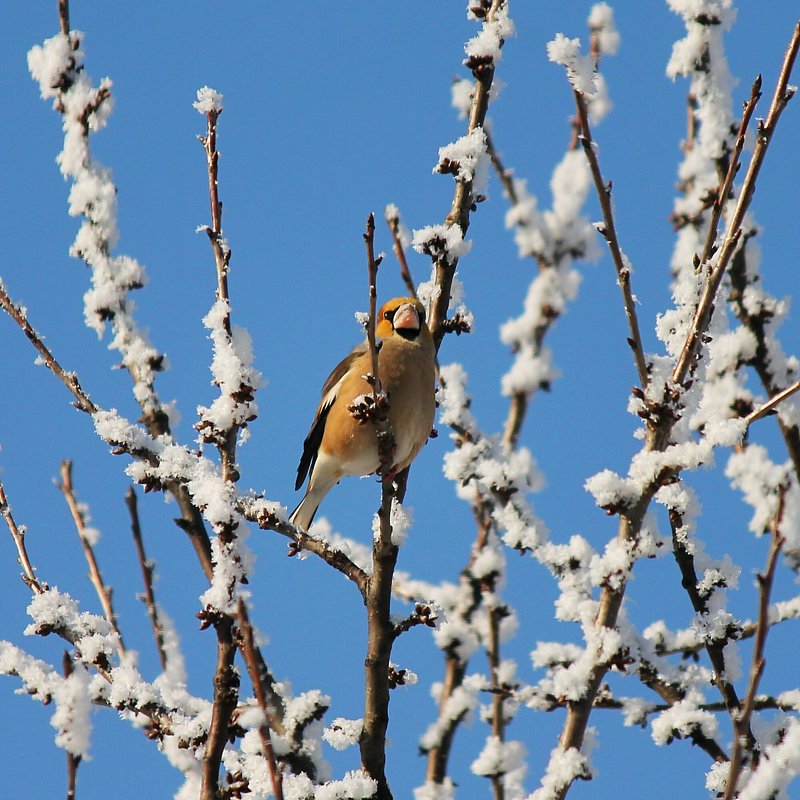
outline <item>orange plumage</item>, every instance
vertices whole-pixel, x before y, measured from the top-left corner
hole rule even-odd
[[[360,424],[348,409],[358,396],[372,394],[372,387],[363,377],[371,372],[370,354],[366,343],[361,343],[337,366],[323,385],[321,401],[306,440],[297,473],[296,490],[311,472],[305,496],[291,516],[292,523],[307,531],[323,498],[342,477],[353,475],[365,476],[376,472],[380,465],[374,423]],[[400,472],[411,463],[427,440],[433,425],[435,409],[435,350],[431,334],[425,321],[425,310],[420,302],[412,298],[394,298],[381,306],[376,323],[376,337],[379,341],[378,370],[382,387],[389,400],[389,421],[394,433],[395,446],[393,472]]]

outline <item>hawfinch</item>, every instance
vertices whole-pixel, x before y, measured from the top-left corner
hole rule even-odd
[[[366,342],[357,346],[332,372],[322,388],[322,398],[309,432],[304,442],[303,452],[298,468],[295,489],[299,489],[309,471],[310,476],[305,496],[291,516],[291,523],[304,530],[308,529],[323,498],[342,477],[354,475],[363,476],[375,473],[380,466],[375,427],[370,421],[360,423],[348,408],[360,395],[371,395],[373,390],[366,377],[371,371],[370,353]],[[395,298],[382,305],[376,320],[379,379],[390,404],[388,418],[394,434],[395,443],[393,473],[401,472],[413,461],[431,433],[435,411],[435,350],[431,334],[426,324],[424,305],[412,298]]]

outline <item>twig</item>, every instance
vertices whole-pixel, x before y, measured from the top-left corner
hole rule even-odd
[[[732,192],[735,178],[741,166],[740,159],[745,145],[746,133],[756,106],[761,97],[762,78],[759,74],[752,84],[750,96],[744,105],[738,132],[733,151],[729,157],[728,168],[721,186],[714,200],[705,243],[702,254],[697,257],[695,269],[699,270],[707,265],[715,251],[719,224],[723,210]]]
[[[749,425],[773,412],[774,409],[782,402],[800,389],[800,379],[793,384],[773,396],[766,402],[758,408],[748,414],[744,421]]]
[[[207,123],[207,135],[198,137],[206,155],[211,216],[211,226],[205,227],[214,255],[217,280],[216,299],[227,303],[228,311],[223,315],[222,323],[226,336],[230,339],[232,333],[229,302],[228,275],[231,251],[222,234],[222,203],[219,197],[218,172],[219,153],[216,146],[217,138],[217,121],[223,110],[212,108],[206,113]],[[220,454],[221,464],[224,479],[234,483],[239,477],[235,467],[236,455],[236,441],[239,431],[239,425],[232,423],[228,430],[217,432],[220,438],[215,440]]]
[[[14,519],[2,482],[0,482],[0,513],[5,519],[18,553],[18,562],[23,569],[22,580],[29,588],[37,594],[41,594],[49,589],[47,584],[37,578],[35,569],[31,563],[25,544],[25,530],[18,527]]]
[[[769,629],[769,600],[779,555],[785,540],[780,531],[785,501],[786,487],[782,486],[779,493],[777,509],[771,527],[771,543],[765,571],[757,576],[760,597],[758,623],[753,652],[748,688],[744,706],[738,719],[734,719],[735,734],[733,751],[723,800],[731,800],[734,796],[744,761],[745,748],[754,760],[756,768],[758,754],[755,745],[747,735],[750,729],[750,721],[755,704],[757,688],[764,671],[766,663],[764,652],[766,640]]]
[[[69,0],[58,0],[58,13],[61,33],[65,36],[69,34],[71,29],[70,26]]]
[[[167,668],[167,657],[164,642],[163,631],[159,619],[153,585],[154,566],[146,557],[138,511],[137,499],[135,489],[131,486],[124,497],[131,521],[131,530],[136,548],[144,585],[144,593],[143,597],[151,623],[161,666],[164,672]]]
[[[468,709],[464,708],[457,716],[448,718],[444,729],[438,737],[438,744],[427,752],[427,761],[426,782],[442,785],[447,775],[447,767],[455,733],[458,727],[468,713]],[[466,674],[467,662],[459,657],[454,647],[446,651],[444,676],[441,694],[439,698],[439,718],[444,714],[447,702],[457,688],[462,685]]]
[[[387,212],[385,218],[388,226],[392,234],[393,242],[393,250],[400,266],[401,277],[410,296],[417,300],[416,285],[410,272],[401,238],[401,223],[399,213],[396,208],[392,208],[392,213],[390,213],[390,207],[387,206]]]
[[[238,606],[240,620],[245,620],[248,624],[241,630],[241,648],[257,701],[265,721],[259,727],[259,735],[261,742],[263,755],[268,765],[273,792],[275,800],[283,800],[282,779],[283,775],[277,766],[268,723],[270,716],[268,701],[263,688],[257,659],[253,632],[245,602],[240,598]]]
[[[630,266],[620,247],[616,230],[611,199],[611,183],[604,181],[599,165],[589,123],[587,105],[584,95],[577,88],[573,90],[581,131],[579,137],[589,164],[603,216],[603,226],[597,228],[605,239],[611,253],[623,299],[630,335],[629,342],[633,355],[641,387],[645,390],[649,382],[649,378],[635,304],[635,300],[631,287],[631,273]]]
[[[87,534],[84,514],[77,501],[72,480],[72,462],[64,459],[61,463],[61,482],[56,484],[59,489],[63,494],[73,520],[90,571],[89,578],[99,598],[105,617],[118,637],[117,648],[121,659],[125,657],[126,651],[116,615],[113,608],[112,597],[112,589],[104,582],[94,550]]]
[[[95,414],[99,409],[89,398],[82,388],[76,374],[64,370],[43,342],[39,334],[28,322],[26,311],[11,300],[4,284],[0,280],[0,306],[18,325],[40,355],[45,365],[60,379],[75,398],[75,407],[89,414]]]
[[[788,46],[766,121],[759,120],[756,141],[737,202],[728,224],[726,235],[715,264],[711,268],[688,335],[677,363],[673,371],[672,378],[675,383],[682,384],[691,370],[704,333],[710,321],[716,295],[728,265],[739,243],[742,223],[755,191],[756,181],[778,121],[782,112],[794,94],[794,89],[788,83],[800,43],[800,23],[798,23]]]
[[[708,614],[710,594],[702,595],[698,588],[698,579],[695,568],[694,556],[678,532],[683,526],[683,519],[674,509],[670,509],[669,516],[672,532],[673,552],[682,576],[681,584],[689,597],[696,615]],[[724,650],[733,637],[729,631],[724,636],[711,640],[704,640],[705,648],[713,668],[713,681],[719,690],[729,713],[734,720],[741,711],[742,706],[734,685],[726,676],[727,672]],[[749,728],[745,732],[749,743],[756,742]]]

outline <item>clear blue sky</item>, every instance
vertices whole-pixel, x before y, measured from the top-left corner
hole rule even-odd
[[[409,228],[442,222],[453,196],[450,177],[430,174],[439,148],[464,133],[450,105],[450,80],[462,75],[463,42],[475,32],[460,2],[149,3],[72,2],[72,24],[84,32],[89,74],[114,80],[115,109],[107,129],[93,139],[93,153],[113,170],[119,192],[120,251],[143,262],[151,282],[136,298],[139,319],[169,358],[170,369],[159,378],[160,395],[176,401],[183,418],[176,435],[190,443],[196,404],[210,402],[209,343],[200,321],[213,299],[215,276],[209,243],[194,228],[209,221],[204,153],[195,139],[205,122],[191,107],[197,89],[207,83],[225,95],[219,142],[224,228],[233,251],[231,281],[234,321],[249,328],[268,387],[259,393],[260,416],[240,454],[243,482],[292,508],[297,459],[324,377],[361,335],[352,314],[368,306],[362,234],[367,213],[396,202]],[[57,380],[38,366],[26,340],[5,316],[0,321],[0,472],[18,521],[28,525],[30,553],[43,578],[99,611],[67,512],[53,483],[61,459],[72,458],[77,489],[103,536],[97,552],[126,635],[148,677],[157,674],[124,503],[124,459],[111,457]],[[65,213],[67,189],[53,160],[61,147],[60,119],[41,99],[26,69],[26,51],[58,30],[55,0],[8,8],[0,57],[6,112],[0,160],[4,249],[0,274],[66,367],[77,371],[95,402],[136,417],[126,373],[111,371],[115,357],[81,321],[88,271],[67,253],[79,224]],[[582,267],[580,295],[549,341],[563,375],[550,394],[538,395],[523,434],[549,484],[532,502],[558,541],[580,532],[599,548],[614,528],[581,487],[587,477],[606,467],[622,471],[638,448],[625,407],[635,376],[610,259]],[[622,245],[632,261],[646,347],[660,351],[652,323],[669,302],[669,260],[674,238],[669,223],[685,121],[686,85],[663,74],[673,41],[684,33],[682,22],[661,2],[615,4],[621,50],[602,64],[615,108],[596,133],[605,177],[611,178]],[[300,691],[318,687],[334,697],[330,716],[359,717],[364,631],[362,604],[354,588],[315,559],[287,561],[282,537],[254,531],[249,544],[259,558],[253,582],[255,622],[270,641],[264,652],[275,674]],[[590,3],[518,0],[510,5],[518,36],[507,43],[497,77],[507,85],[491,111],[498,150],[547,208],[550,176],[568,141],[572,98],[562,69],[546,61],[545,45],[558,31],[585,40]],[[441,359],[462,361],[470,375],[475,411],[484,430],[500,430],[507,409],[498,387],[510,357],[496,335],[499,324],[519,312],[534,263],[518,260],[512,237],[502,226],[506,204],[495,180],[468,233],[475,246],[459,266],[476,331],[445,342]],[[624,728],[613,712],[598,711],[591,720],[601,731],[595,784],[574,786],[574,796],[672,798],[678,790],[702,796],[707,757],[685,742],[655,750],[646,731]],[[399,566],[428,581],[455,580],[468,555],[475,523],[440,471],[449,440],[445,431],[417,459],[407,499],[417,520]],[[800,100],[786,111],[758,187],[753,211],[763,226],[763,268],[768,288],[780,296],[798,291]],[[159,600],[178,623],[190,664],[190,689],[208,696],[214,653],[213,634],[198,631],[194,615],[205,584],[186,539],[172,523],[175,509],[153,495],[141,503],[149,553],[157,563]],[[181,780],[146,739],[108,711],[95,712],[92,760],[80,766],[78,798],[171,797]],[[64,754],[54,746],[49,710],[13,693],[17,679],[1,678],[0,795],[48,799],[64,792]],[[435,712],[427,687],[441,676],[441,662],[425,631],[414,630],[400,641],[395,660],[420,674],[420,683],[393,695],[388,773],[397,797],[408,797],[425,773],[416,742]],[[765,74],[764,114],[797,13],[796,2],[744,0],[726,46],[739,104],[757,72]],[[746,534],[748,512],[716,472],[690,478],[702,493],[702,531],[715,558],[728,552],[746,568],[732,610],[746,618],[756,613],[751,570],[764,564],[766,547]],[[534,560],[511,558],[508,597],[524,622],[507,652],[532,679],[528,654],[538,640],[573,640],[580,632],[551,620],[556,586]],[[690,611],[673,562],[638,564],[627,610],[638,624],[662,618],[674,627],[689,625]],[[53,664],[61,663],[61,642],[21,637],[29,595],[20,579],[10,538],[0,530],[0,634]],[[349,480],[322,507],[336,529],[367,543],[378,492],[373,480]],[[545,715],[522,710],[511,732],[530,752],[527,788],[533,790],[560,728],[561,712]],[[796,686],[796,622],[771,636],[765,691]],[[453,757],[462,798],[484,796],[489,788],[468,772],[487,731],[478,721],[458,735]],[[384,299],[403,291],[391,256],[382,269],[379,290]],[[787,353],[800,351],[796,316],[780,332]],[[357,749],[330,756],[337,776],[357,765]],[[409,264],[418,280],[429,276],[428,258],[414,256]],[[785,574],[776,586],[776,600],[792,596],[796,589]],[[388,232],[378,225],[377,249],[390,250]]]

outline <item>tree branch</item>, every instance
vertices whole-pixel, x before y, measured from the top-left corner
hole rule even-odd
[[[167,670],[167,659],[162,628],[159,618],[157,605],[155,599],[153,584],[154,565],[146,557],[138,511],[137,499],[134,487],[130,486],[126,494],[125,499],[131,521],[131,529],[136,549],[144,586],[144,593],[143,598],[151,624],[162,670]]]
[[[379,531],[373,539],[373,572],[364,583],[364,598],[367,611],[368,637],[365,664],[365,703],[364,722],[359,744],[363,769],[378,782],[376,797],[380,800],[389,800],[392,796],[385,775],[386,732],[389,719],[389,667],[394,635],[394,626],[391,619],[391,598],[392,582],[399,550],[392,540],[391,511],[396,492],[392,467],[394,452],[394,435],[388,417],[389,407],[381,388],[377,347],[375,338],[377,283],[377,263],[374,254],[374,216],[370,213],[364,237],[367,255],[370,307],[367,334],[371,363],[371,378],[374,404],[371,419],[375,427],[380,466],[379,473],[381,480],[381,502],[379,512]]]
[[[89,578],[99,598],[105,617],[118,637],[118,644],[117,649],[121,660],[126,656],[126,651],[116,615],[113,608],[111,587],[104,583],[92,543],[87,533],[85,516],[77,501],[72,481],[72,462],[64,459],[61,463],[61,482],[56,484],[64,496],[75,526],[90,571]]]
[[[452,284],[459,258],[450,257],[446,254],[434,256],[434,280],[436,291],[433,297],[429,323],[437,353],[440,347],[446,331],[446,324]],[[475,79],[475,85],[468,119],[467,132],[469,133],[484,126],[489,103],[489,95],[495,72],[495,64],[493,59],[474,61],[468,58],[465,64],[470,68]],[[454,194],[450,210],[445,220],[445,226],[459,225],[463,239],[466,235],[470,220],[470,212],[475,202],[473,191],[473,180],[456,180]],[[493,0],[484,17],[484,27],[493,22],[498,15],[506,6],[506,0]]]
[[[779,493],[777,510],[771,528],[771,543],[765,571],[757,575],[759,591],[759,614],[748,687],[744,707],[734,721],[735,736],[733,752],[726,785],[724,800],[731,800],[735,796],[737,784],[746,759],[746,752],[753,760],[753,768],[758,769],[758,749],[750,731],[750,721],[755,703],[757,689],[766,664],[764,653],[766,639],[769,629],[769,600],[779,555],[785,540],[780,531],[784,508],[786,490],[784,486]]]
[[[581,132],[579,137],[589,164],[603,215],[604,223],[598,229],[605,239],[611,253],[622,295],[630,335],[629,342],[642,389],[647,389],[649,377],[636,309],[634,296],[631,287],[631,267],[619,244],[611,201],[611,183],[604,181],[600,168],[590,127],[586,102],[583,93],[577,89],[573,90]]]
[[[706,284],[695,313],[690,332],[686,339],[680,356],[673,371],[672,378],[676,384],[683,384],[692,368],[704,333],[709,324],[719,286],[739,243],[742,230],[741,226],[755,191],[756,181],[778,121],[782,112],[794,94],[794,89],[788,83],[800,43],[800,23],[797,24],[786,52],[770,108],[765,121],[758,120],[758,133],[745,178],[729,222],[726,235],[714,264],[707,266],[708,271]]]

